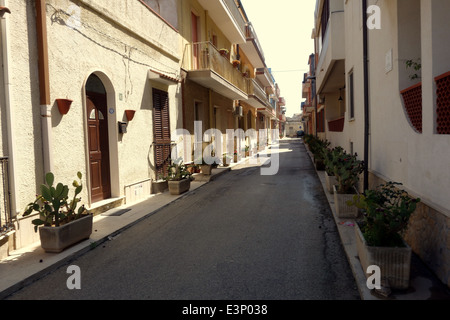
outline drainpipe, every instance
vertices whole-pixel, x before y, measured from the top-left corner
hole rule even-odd
[[[16,195],[17,194],[16,190],[15,157],[16,152],[15,149],[15,140],[13,126],[14,122],[10,96],[10,89],[11,85],[10,80],[9,63],[10,59],[9,40],[9,24],[7,20],[4,16],[5,13],[11,13],[7,7],[7,0],[2,0],[1,3],[1,19],[0,17],[2,44],[3,68],[5,103],[5,108],[7,132],[8,150],[8,167],[9,175],[8,177],[9,181],[10,205],[11,214],[13,217],[18,214],[17,207],[18,207]]]
[[[368,181],[369,151],[369,137],[370,131],[369,124],[369,89],[368,66],[368,29],[366,24],[367,20],[367,0],[363,0],[362,3],[363,30],[363,52],[364,84],[364,165],[364,187],[363,191],[368,190],[369,186]]]
[[[50,99],[49,76],[48,46],[47,41],[46,10],[46,0],[36,0],[36,15],[38,58],[39,79],[40,99],[40,110],[41,118],[43,151],[44,173],[51,172],[53,171],[52,142],[52,131],[51,110]]]

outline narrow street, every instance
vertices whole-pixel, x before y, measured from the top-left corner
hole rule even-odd
[[[259,167],[233,170],[184,197],[125,231],[113,239],[93,249],[69,265],[79,266],[81,273],[81,290],[69,290],[65,284],[68,278],[67,265],[16,293],[9,299],[88,299],[218,300],[311,300],[359,299],[359,295],[322,187],[302,142],[296,139],[280,141],[280,166],[277,176],[261,176]]]

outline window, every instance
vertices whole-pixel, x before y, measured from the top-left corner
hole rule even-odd
[[[321,19],[321,43],[323,42],[325,38],[325,34],[327,30],[330,14],[330,5],[329,0],[325,0],[324,2]]]
[[[349,118],[350,120],[354,119],[355,114],[354,111],[354,79],[353,72],[352,70],[349,74],[349,80],[348,78],[349,86],[349,103]]]

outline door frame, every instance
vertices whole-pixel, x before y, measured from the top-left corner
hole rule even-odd
[[[83,111],[83,124],[85,144],[85,167],[86,187],[84,191],[87,196],[89,208],[93,205],[91,193],[91,185],[90,178],[91,174],[90,170],[89,147],[89,140],[88,125],[86,85],[88,80],[91,75],[96,75],[101,80],[106,91],[107,105],[108,134],[109,148],[110,174],[110,178],[111,198],[118,198],[122,196],[120,189],[119,160],[118,155],[118,146],[119,136],[117,126],[116,92],[112,83],[110,80],[112,78],[101,71],[95,70],[88,73],[84,81],[81,89],[82,93]]]

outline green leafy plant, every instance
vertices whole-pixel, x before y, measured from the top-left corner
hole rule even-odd
[[[407,69],[410,68],[414,70],[415,72],[409,76],[410,80],[413,80],[421,78],[420,72],[422,67],[420,58],[419,58],[415,60],[408,60],[405,62]]]
[[[325,167],[325,170],[329,176],[334,176],[334,168],[337,164],[340,157],[344,154],[344,150],[342,147],[338,146],[334,148],[326,148],[324,151],[324,155],[323,159]]]
[[[363,172],[364,168],[364,161],[358,160],[356,152],[354,155],[343,152],[337,151],[335,155],[333,171],[335,177],[336,177],[338,184],[337,193],[343,194],[354,193],[354,189],[359,181],[359,175]]]
[[[81,200],[78,196],[81,192],[83,187],[81,182],[82,176],[81,172],[76,173],[80,181],[74,180],[72,184],[75,189],[73,198],[69,201],[69,187],[61,183],[54,186],[54,174],[50,172],[45,175],[45,182],[47,183],[41,185],[41,194],[36,196],[36,198],[34,202],[28,204],[23,215],[25,217],[35,212],[39,212],[39,218],[31,221],[35,225],[34,229],[37,232],[39,226],[53,226],[57,227],[61,225],[80,218],[84,216],[87,212],[83,204],[77,211],[77,206]]]
[[[188,171],[186,166],[181,159],[175,159],[177,160],[172,161],[168,169],[168,173],[167,180],[170,181],[179,181],[185,179],[190,179],[192,174]]]
[[[395,182],[389,182],[381,185],[374,190],[368,190],[363,194],[359,195],[355,195],[352,201],[348,201],[347,204],[355,206],[363,210],[363,221],[361,225],[361,230],[367,242],[371,246],[381,246],[388,247],[403,246],[403,242],[401,236],[401,232],[407,228],[409,218],[416,208],[421,199],[413,198],[405,191],[397,188],[403,184]]]
[[[330,146],[330,142],[326,140],[323,140],[312,135],[306,135],[304,138],[305,143],[308,145],[309,149],[314,156],[315,161],[316,160],[324,160],[326,149]]]

